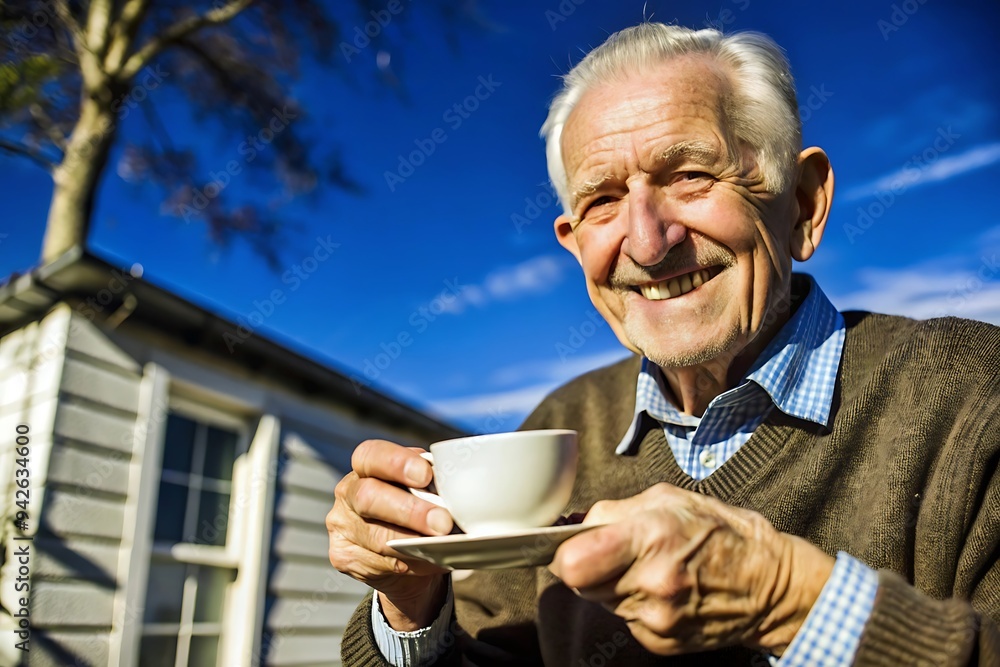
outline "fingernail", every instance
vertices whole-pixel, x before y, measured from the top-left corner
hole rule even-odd
[[[434,508],[429,511],[427,517],[428,526],[435,532],[441,534],[448,534],[452,528],[452,520],[449,514],[446,510],[439,508]]]
[[[409,483],[414,486],[420,488],[426,485],[426,472],[427,464],[420,459],[413,458],[407,461],[404,467],[404,474]]]

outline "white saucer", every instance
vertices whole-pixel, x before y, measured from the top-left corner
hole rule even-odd
[[[501,569],[545,565],[551,562],[557,547],[565,540],[581,532],[596,527],[602,524],[574,524],[532,529],[496,535],[469,535],[463,534],[390,540],[386,544],[404,554],[418,558],[448,569]]]

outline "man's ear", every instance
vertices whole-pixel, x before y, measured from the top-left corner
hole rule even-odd
[[[831,208],[834,190],[834,175],[828,155],[820,147],[810,147],[801,152],[798,159],[798,180],[795,192],[797,216],[789,239],[791,255],[797,261],[804,262],[811,257],[820,243]]]
[[[582,262],[579,247],[573,228],[573,218],[563,213],[554,220],[554,229],[558,242],[575,257],[580,265]]]

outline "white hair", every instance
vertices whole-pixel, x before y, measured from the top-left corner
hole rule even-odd
[[[772,39],[762,33],[744,32],[725,35],[714,29],[694,30],[679,26],[645,22],[613,34],[602,44],[588,53],[563,79],[563,86],[550,103],[548,115],[540,133],[545,140],[549,176],[566,214],[571,214],[567,177],[562,155],[561,138],[564,125],[574,107],[589,88],[679,56],[704,53],[714,57],[728,75],[731,92],[725,105],[727,120],[736,140],[751,149],[769,192],[780,192],[788,185],[801,147],[801,126],[793,78],[783,51]]]

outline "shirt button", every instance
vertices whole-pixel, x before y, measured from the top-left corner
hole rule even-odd
[[[703,449],[699,455],[699,459],[701,464],[705,467],[710,468],[714,468],[716,464],[716,457],[713,451],[709,449]]]

